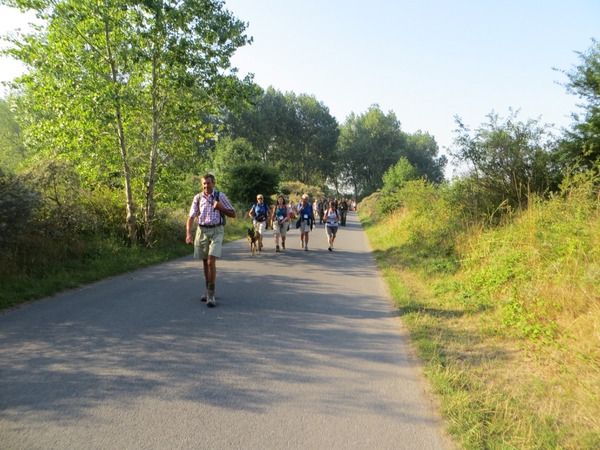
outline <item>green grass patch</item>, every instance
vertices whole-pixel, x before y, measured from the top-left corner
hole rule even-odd
[[[157,264],[188,255],[193,253],[193,246],[185,244],[184,237],[148,248],[140,245],[132,247],[125,244],[116,237],[96,236],[91,239],[72,241],[68,243],[48,243],[30,252],[23,250],[11,259],[19,259],[19,263],[10,268],[6,267],[10,261],[5,260],[3,269],[0,276],[0,310],[12,307],[21,303],[54,295],[62,291],[75,288],[130,271]],[[226,224],[224,243],[244,237],[249,221],[232,219]],[[43,254],[44,248],[48,251],[48,257]]]
[[[439,398],[448,431],[461,449],[600,449],[600,338],[597,333],[600,323],[598,269],[600,265],[598,224],[600,217],[595,205],[574,198],[569,201],[557,199],[532,205],[529,210],[496,227],[464,229],[462,235],[446,214],[436,214],[436,207],[446,208],[432,199],[426,203],[430,209],[425,216],[416,208],[406,207],[385,216],[378,216],[373,204],[359,205],[360,215],[376,258],[434,392]],[[432,223],[437,215],[443,219],[443,224]]]

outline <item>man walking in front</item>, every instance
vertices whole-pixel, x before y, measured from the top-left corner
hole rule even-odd
[[[236,216],[235,210],[224,194],[214,189],[215,179],[212,174],[205,174],[202,178],[202,184],[203,192],[196,195],[192,203],[186,227],[186,244],[194,244],[194,258],[202,259],[206,285],[206,292],[200,299],[207,302],[207,306],[212,307],[216,306],[215,292],[216,272],[216,259],[221,256],[221,250],[224,233],[224,216],[232,218]],[[195,237],[191,236],[195,220],[198,225]]]

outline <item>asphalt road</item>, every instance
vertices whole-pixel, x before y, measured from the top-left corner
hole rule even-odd
[[[200,263],[188,257],[113,278],[0,314],[0,449],[426,449],[449,448],[414,361],[410,357],[405,336],[356,216],[350,213],[347,227],[340,229],[334,252],[328,252],[324,228],[312,230],[309,252],[301,251],[298,230],[291,230],[286,250],[275,254],[272,236],[268,231],[263,252],[252,257],[245,239],[227,244],[217,265],[216,309],[199,301],[204,286]]]

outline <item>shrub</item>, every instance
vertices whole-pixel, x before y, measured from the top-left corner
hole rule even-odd
[[[30,225],[29,221],[35,215],[36,209],[40,204],[41,194],[34,189],[27,186],[20,177],[13,175],[6,174],[0,168],[0,251],[14,244],[17,239],[27,230]]]

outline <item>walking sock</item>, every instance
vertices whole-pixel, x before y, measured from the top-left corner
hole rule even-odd
[[[209,291],[213,291],[214,293],[215,287],[215,283],[207,283],[207,290]]]

